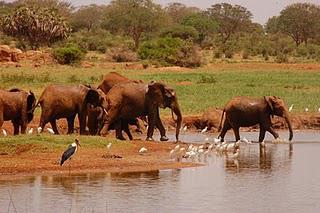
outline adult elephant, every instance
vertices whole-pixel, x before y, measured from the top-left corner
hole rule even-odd
[[[106,132],[110,124],[119,119],[131,119],[140,116],[148,116],[148,121],[147,140],[152,140],[155,125],[159,129],[161,137],[160,141],[167,141],[166,132],[159,115],[159,107],[164,108],[169,107],[172,111],[177,117],[176,135],[176,139],[178,142],[182,120],[182,116],[175,91],[162,83],[152,82],[148,84],[132,82],[118,84],[111,88],[107,95],[108,109],[107,107],[108,119],[102,130],[102,134]],[[116,134],[118,139],[124,139],[120,130],[121,125],[118,123],[116,126]]]
[[[8,91],[6,90],[0,90],[0,129],[5,121],[11,120],[13,124],[14,130],[14,135],[18,135],[21,127],[21,134],[25,134],[27,126],[33,119],[34,108],[36,101],[35,95],[31,91],[27,92],[20,89],[13,89]]]
[[[139,80],[134,80],[126,78],[128,77],[123,76],[116,72],[111,72],[107,74],[103,77],[103,78],[102,82],[99,84],[98,89],[100,89],[106,94],[108,93],[111,88],[117,84],[121,83],[130,82],[143,83],[143,81]]]
[[[105,98],[105,94],[100,90],[94,89],[90,87],[82,85],[74,86],[55,85],[51,85],[46,87],[41,96],[39,100],[42,110],[39,127],[43,130],[43,129],[48,122],[50,122],[52,127],[55,134],[59,134],[56,124],[56,119],[66,118],[68,123],[68,134],[73,133],[74,129],[74,120],[76,115],[78,115],[79,124],[80,128],[80,134],[84,134],[85,132],[87,113],[87,105],[91,104],[94,106],[99,106],[105,108],[107,107],[107,103]]]
[[[287,107],[282,99],[278,97],[274,96],[265,96],[261,98],[243,97],[236,97],[229,101],[224,108],[219,128],[220,130],[224,114],[226,115],[222,130],[219,136],[223,141],[225,135],[228,130],[232,128],[234,132],[236,141],[240,140],[239,129],[241,127],[247,127],[259,124],[260,126],[259,142],[262,142],[264,139],[266,131],[270,132],[276,139],[280,136],[275,132],[272,127],[271,118],[275,115],[282,117],[286,120],[289,130],[289,140],[291,141],[293,137],[292,125],[291,124]]]
[[[100,130],[102,129],[104,123],[107,118],[107,116],[102,107],[95,107],[89,104],[88,109],[88,115],[87,126],[91,135],[96,135],[100,134]],[[129,123],[130,125],[134,125],[137,127],[138,131],[142,133],[143,132],[139,131],[141,127],[140,128],[139,122],[137,118],[132,118],[134,119],[125,120],[127,119],[121,119],[121,130],[122,130],[126,133],[130,140],[133,140],[133,137],[129,129]],[[108,130],[110,130],[115,129],[115,125],[113,124],[111,125],[110,125]]]

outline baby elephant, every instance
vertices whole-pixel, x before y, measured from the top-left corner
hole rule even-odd
[[[88,119],[87,124],[89,131],[90,135],[95,135],[100,134],[100,130],[101,130],[107,118],[107,116],[102,107],[95,107],[89,104],[88,109]],[[115,129],[115,125],[121,125],[121,131],[124,131],[128,136],[130,140],[134,140],[133,139],[132,135],[129,129],[129,124],[131,125],[135,125],[140,133],[141,132],[141,128],[139,122],[137,118],[132,118],[134,119],[122,119],[119,121],[117,121],[110,125],[108,129],[109,130]],[[125,140],[125,138],[124,137],[120,137],[116,137],[121,140]],[[123,135],[121,134],[117,134],[121,136]]]
[[[261,98],[246,97],[240,96],[242,97],[236,97],[232,99],[228,102],[224,108],[219,128],[220,130],[224,114],[226,114],[222,130],[219,136],[223,142],[225,134],[228,130],[232,128],[234,132],[236,141],[240,140],[239,129],[241,127],[247,127],[259,124],[260,126],[259,142],[262,142],[264,140],[266,131],[270,132],[275,138],[279,137],[278,133],[277,133],[272,129],[271,116],[276,115],[284,118],[288,125],[290,135],[289,139],[291,142],[293,135],[292,126],[289,117],[289,112],[284,102],[281,98],[274,96],[265,96]]]

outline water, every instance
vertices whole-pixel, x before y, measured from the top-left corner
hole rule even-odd
[[[239,160],[235,161],[229,157],[214,154],[206,160],[202,159],[206,166],[194,168],[133,173],[107,173],[64,176],[37,176],[18,179],[0,181],[0,212],[119,212],[252,212],[320,212],[320,170],[318,164],[320,160],[320,134],[316,132],[295,132],[295,138],[298,142],[293,143],[293,152],[289,152],[289,144],[268,144],[265,152],[260,150],[258,144],[242,145]],[[241,133],[241,135],[253,140],[257,138],[255,133]],[[189,135],[188,139],[193,142],[200,137],[206,137],[199,135]],[[286,137],[288,133],[284,132],[280,135]],[[233,139],[233,135],[229,134],[227,138]]]

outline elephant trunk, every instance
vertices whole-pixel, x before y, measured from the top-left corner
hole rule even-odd
[[[289,130],[289,141],[291,141],[293,137],[293,133],[292,126],[291,122],[289,118],[288,112],[287,111],[284,115],[284,117],[287,123]]]
[[[176,125],[176,138],[177,142],[179,139],[179,135],[182,123],[182,116],[180,108],[178,104],[179,103],[175,103],[171,105],[171,109],[172,111],[177,117],[176,121],[173,117],[174,121],[175,120],[177,124]],[[173,116],[173,115],[172,113],[172,118]]]

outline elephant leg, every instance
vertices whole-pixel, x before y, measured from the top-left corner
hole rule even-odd
[[[267,128],[267,131],[271,133],[275,139],[279,138],[279,134],[275,132],[271,126]]]
[[[67,118],[68,126],[68,130],[67,134],[72,134],[74,131],[74,123],[75,115],[72,116]]]
[[[166,132],[161,120],[159,116],[157,116],[156,125],[156,126],[158,129],[160,133],[160,141],[166,141],[170,140],[166,137]]]
[[[238,141],[240,140],[239,127],[234,127],[231,129],[233,129],[235,136],[235,140]]]
[[[261,125],[260,127],[259,140],[260,143],[264,140],[266,131]]]
[[[149,114],[148,117],[148,123],[147,136],[146,140],[149,141],[153,141],[153,137],[152,139],[153,134],[156,121],[156,118],[154,114]]]
[[[14,135],[18,135],[19,133],[19,126],[20,128],[19,122],[15,121],[12,121],[14,129]]]
[[[58,135],[59,135],[59,131],[58,131],[56,123],[56,119],[54,119],[50,121],[50,123],[55,134]]]
[[[117,121],[116,120],[116,119],[118,115],[118,111],[119,107],[114,107],[110,109],[109,108],[108,115],[108,116],[106,120],[103,125],[103,126],[100,132],[100,135],[107,135],[108,133],[109,128],[112,123]]]
[[[25,134],[26,132],[27,127],[27,123],[25,122],[24,121],[21,125],[21,134]]]
[[[121,127],[125,132],[129,138],[129,140],[133,140],[133,137],[130,131],[128,122],[125,122],[125,124],[123,120],[121,123]]]
[[[86,120],[86,115],[84,114],[78,114],[78,117],[80,129],[80,135],[81,135],[85,134]]]
[[[222,143],[224,140],[225,135],[227,132],[227,131],[231,129],[231,127],[228,121],[225,121],[221,132],[218,137],[219,139],[220,137]]]
[[[41,132],[42,132],[45,126],[49,121],[48,117],[49,118],[48,114],[49,116],[49,113],[45,111],[42,111],[40,119],[39,127],[41,127]]]
[[[114,126],[115,126],[116,134],[116,138],[120,140],[126,140],[126,138],[122,135],[121,120],[117,120],[119,121],[115,121]]]

